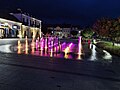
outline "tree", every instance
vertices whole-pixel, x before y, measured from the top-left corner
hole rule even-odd
[[[70,33],[74,36],[78,34],[78,31],[71,31]]]
[[[102,18],[102,19],[95,21],[97,22],[93,25],[93,29],[100,37],[104,38],[102,37],[109,38],[112,40],[113,44],[113,46],[115,41],[119,41],[120,37],[120,18],[116,19],[110,19]]]
[[[82,36],[86,38],[91,38],[95,32],[90,28],[86,28],[86,29],[82,31]]]

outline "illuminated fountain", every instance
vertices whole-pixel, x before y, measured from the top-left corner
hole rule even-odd
[[[17,49],[18,47],[18,52],[16,53],[21,54],[21,43],[19,39],[18,41],[18,45]]]
[[[29,45],[27,35],[25,39],[25,44],[22,45],[20,42],[20,40],[18,40],[18,52],[19,54],[23,52],[20,51],[25,51],[25,54],[29,54],[28,50],[29,51],[30,51],[31,54],[34,55],[46,56],[53,57],[60,57],[60,56],[64,57],[62,53],[63,51],[65,54],[65,58],[69,58],[69,57],[71,53],[71,51],[74,45],[73,43],[69,43],[69,44],[65,42],[61,43],[59,39],[60,38],[54,37],[43,37],[39,39],[40,38],[34,39],[36,38],[33,38],[30,44],[30,47]]]
[[[68,47],[64,50],[65,54],[64,58],[68,59],[66,58],[68,58],[69,48],[70,47]]]
[[[20,42],[20,40],[18,40],[18,53],[20,54],[23,48],[23,52],[24,50],[26,55],[27,54],[30,53],[28,52],[30,49],[30,52],[32,55],[36,55],[45,56],[53,57],[57,56],[55,57],[62,55],[62,52],[65,52],[65,58],[69,58],[70,53],[72,48],[74,47],[71,47],[75,45],[72,43],[67,44],[67,43],[66,42],[62,43],[60,42],[59,38],[55,37],[43,37],[39,39],[40,38],[35,39],[34,37],[32,40],[30,45],[29,47],[27,35],[25,39],[25,44],[22,45]],[[67,48],[66,46],[67,45]]]
[[[34,39],[32,39],[31,48],[32,49],[31,54],[34,54],[35,50],[35,44]]]
[[[47,56],[48,46],[48,40],[49,39],[45,38],[45,56]]]
[[[61,43],[57,40],[59,39],[54,37],[54,44],[53,49],[54,47],[54,52],[57,52],[59,49],[59,43]]]
[[[70,57],[67,55],[69,54],[72,47],[73,43],[71,43],[65,48],[64,52],[65,54],[64,58],[68,59],[66,58]]]
[[[53,57],[53,46],[54,48],[53,38],[51,38],[51,46],[50,53],[50,57]]]
[[[44,39],[42,37],[40,40],[40,55],[43,56],[44,44]]]
[[[39,40],[36,39],[36,44],[35,42],[36,46],[36,50],[38,51],[39,47]]]
[[[61,58],[70,59],[79,60],[83,60],[85,58],[86,60],[93,61],[99,60],[100,57],[101,59],[101,57],[96,49],[97,47],[95,45],[91,44],[91,41],[88,41],[88,43],[84,43],[84,45],[82,48],[82,37],[80,36],[78,40],[78,43],[72,43],[73,41],[69,40],[71,41],[59,40],[59,38],[55,37],[48,37],[34,38],[31,40],[29,40],[29,42],[32,42],[28,44],[28,39],[26,35],[25,41],[26,42],[22,43],[19,38],[17,45],[18,44],[17,48],[16,46],[7,46],[8,49],[11,49],[11,51],[16,52],[16,50],[18,54],[22,54],[22,53],[26,54],[30,54],[40,56],[54,57]],[[107,52],[103,50],[104,55],[102,55],[102,59],[109,60],[113,61],[112,60],[112,56]],[[4,50],[4,51],[8,51],[9,50]],[[84,55],[84,57],[81,56]],[[88,47],[89,45],[89,49]],[[6,47],[4,48],[6,49]],[[83,54],[84,53],[86,54]]]
[[[28,54],[28,39],[26,35],[25,42],[25,54]]]
[[[78,50],[78,58],[76,59],[81,59],[82,51],[82,47],[81,40],[81,36],[79,37]]]

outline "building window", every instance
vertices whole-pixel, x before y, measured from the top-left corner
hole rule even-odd
[[[28,25],[28,19],[27,17],[27,22],[26,22]]]
[[[22,21],[23,22],[25,22],[25,18],[23,16]]]
[[[30,26],[31,24],[31,18],[30,20]]]

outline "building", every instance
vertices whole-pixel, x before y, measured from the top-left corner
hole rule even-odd
[[[5,38],[10,37],[19,37],[21,38],[27,36],[31,38],[33,37],[34,38],[37,36],[41,37],[41,20],[39,20],[28,15],[20,13],[12,13],[8,14],[0,14],[0,35],[1,39],[3,37],[7,37]]]
[[[64,38],[69,37],[71,36],[71,31],[75,31],[79,32],[80,31],[79,26],[74,26],[70,24],[57,24],[59,25],[55,24],[57,25],[48,25],[47,28],[49,31],[50,29],[49,33],[51,30],[52,35],[62,37],[66,37]]]
[[[12,13],[10,14],[17,18],[21,23],[22,21],[22,28],[20,34],[21,32],[21,37],[25,37],[26,36],[35,38],[35,37],[39,35],[41,38],[41,20],[34,18],[26,14],[18,13]]]
[[[0,14],[0,38],[7,37],[5,38],[10,37],[18,37],[19,33],[20,32],[22,28],[21,29],[22,24],[23,23],[19,22],[20,21],[15,18],[15,17],[8,14]]]

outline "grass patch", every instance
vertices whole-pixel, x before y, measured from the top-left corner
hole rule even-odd
[[[114,45],[110,42],[100,42],[96,44],[96,46],[105,50],[106,50],[112,54],[120,56],[120,46],[114,46],[116,45],[112,46]]]

